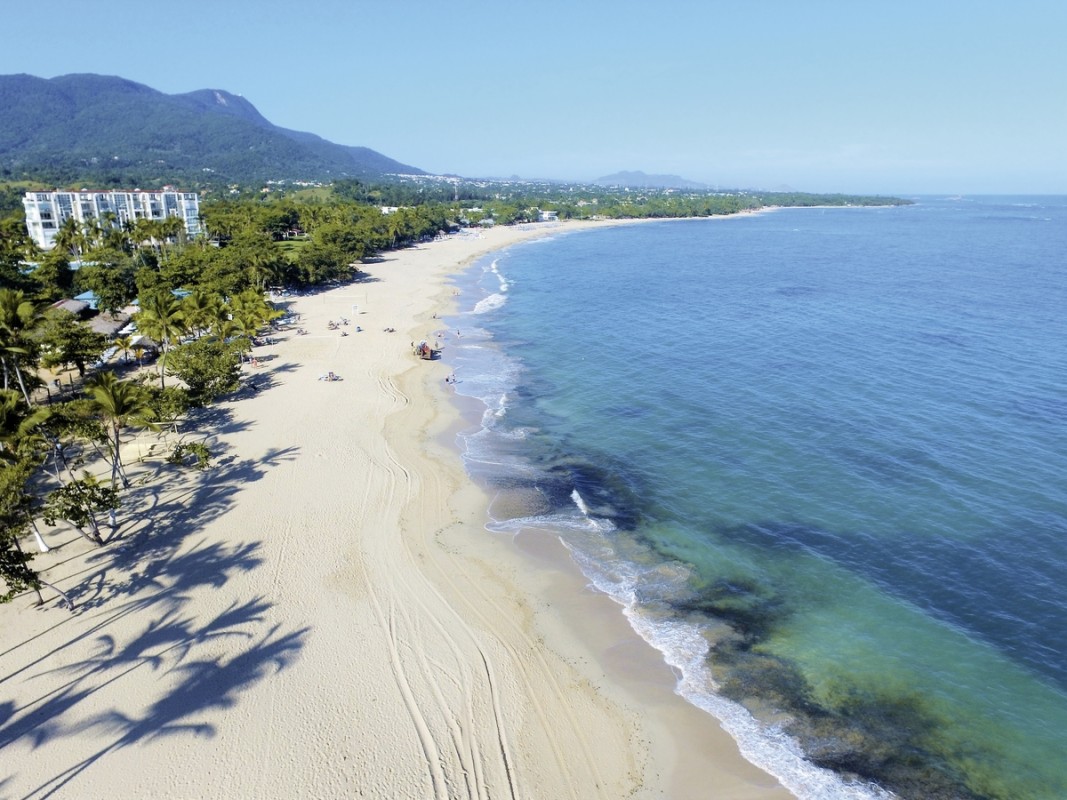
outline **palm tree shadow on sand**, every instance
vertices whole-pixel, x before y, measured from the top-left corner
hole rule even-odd
[[[104,742],[97,751],[59,773],[29,793],[25,798],[48,798],[65,788],[83,772],[108,754],[128,746],[163,737],[187,734],[210,737],[215,734],[214,726],[196,718],[201,713],[236,706],[241,693],[260,681],[286,668],[296,659],[309,631],[307,627],[283,633],[278,625],[253,633],[239,630],[251,623],[262,623],[262,613],[269,605],[259,600],[228,610],[225,620],[215,620],[199,629],[189,629],[188,620],[172,620],[157,626],[149,626],[142,635],[125,646],[72,667],[84,673],[75,683],[94,675],[116,673],[105,685],[144,665],[157,668],[161,656],[148,654],[160,644],[169,644],[164,651],[177,651],[178,663],[168,671],[168,675],[177,677],[177,683],[163,693],[139,715],[130,716],[114,710],[98,714],[75,726],[60,730],[53,728],[44,739],[60,735],[92,735],[95,740]],[[224,658],[195,658],[196,644],[219,635],[244,641],[243,646],[235,643]],[[77,702],[91,695],[95,690],[83,688],[68,695],[67,701]]]
[[[208,524],[222,516],[236,504],[242,487],[260,479],[270,467],[295,458],[298,452],[293,448],[270,450],[258,459],[231,459],[205,472],[182,476],[174,481],[154,479],[149,483],[132,487],[124,500],[131,509],[120,530],[108,539],[110,546],[88,556],[87,564],[100,566],[67,593],[83,613],[122,597],[137,598],[139,602],[152,604],[156,602],[146,591],[165,592],[169,595],[182,595],[201,586],[221,587],[232,573],[255,569],[261,562],[258,542],[231,543],[203,540],[189,547],[188,541]]]
[[[168,736],[214,736],[216,727],[206,719],[211,713],[237,705],[243,692],[294,663],[311,629],[267,623],[273,605],[266,597],[237,598],[221,612],[204,612],[203,590],[220,591],[234,576],[263,567],[262,543],[256,540],[222,541],[208,537],[205,527],[235,505],[242,487],[263,477],[270,468],[298,456],[295,448],[272,449],[256,459],[231,457],[223,449],[224,462],[198,474],[167,464],[146,482],[136,482],[124,496],[125,519],[106,547],[61,562],[77,611],[49,629],[48,635],[70,634],[52,649],[15,669],[0,671],[0,685],[18,679],[22,693],[15,702],[0,702],[0,749],[19,741],[37,751],[54,775],[24,795],[24,800],[77,793],[77,778],[108,755],[128,746]],[[158,675],[137,711],[131,712],[121,686],[147,670]],[[92,754],[76,750],[77,763],[49,762],[60,749],[43,750],[50,742],[75,737],[94,744]],[[0,787],[0,796],[7,798],[18,783],[18,765],[14,762]],[[100,711],[102,697],[116,697],[114,707]],[[136,680],[140,692],[147,683]],[[18,643],[4,652],[18,651]]]

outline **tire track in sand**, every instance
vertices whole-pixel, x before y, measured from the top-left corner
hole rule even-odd
[[[432,605],[418,599],[423,593],[404,586],[402,595],[419,604],[424,614],[453,651],[458,664],[480,664],[481,679],[487,686],[496,734],[496,745],[512,798],[519,797],[518,780],[513,753],[508,738],[499,684],[494,672],[493,660],[482,645],[479,632],[472,628],[425,575],[426,561],[411,550],[409,542],[403,540],[409,561],[417,566],[417,570],[394,570],[393,575],[417,575],[423,578],[418,587],[432,596]],[[524,687],[523,697],[535,715],[552,751],[558,774],[569,774],[567,766],[573,760],[564,753],[556,733],[558,723],[553,722],[544,704],[538,699],[540,693],[529,669],[515,647],[497,636],[493,639],[503,647]],[[539,673],[550,688],[579,746],[585,761],[587,774],[592,774],[598,788],[605,785],[595,759],[587,748],[581,727],[570,711],[567,695],[553,677],[551,668],[539,653],[537,644],[518,629],[514,628],[530,652],[538,653]],[[408,500],[417,496],[419,487],[410,471],[399,462],[391,450],[386,450],[389,463],[381,466],[394,474],[402,472]],[[452,622],[460,627],[463,637],[474,649],[473,658],[462,657],[457,639],[447,631],[441,620],[442,610],[447,610]],[[424,525],[414,524],[407,526],[419,535],[420,541],[428,547],[439,547]],[[406,405],[408,400],[391,381],[382,381],[382,389]],[[581,800],[573,781],[566,781],[566,791],[573,800]],[[494,630],[493,623],[471,607],[483,624],[485,632]],[[459,596],[463,595],[462,587],[446,575],[441,575]],[[430,479],[440,484],[441,480],[437,472],[430,472]],[[443,703],[442,709],[445,714],[454,714],[455,710]],[[438,487],[437,496],[447,496],[451,493]],[[492,602],[483,594],[489,607]]]
[[[421,559],[407,548],[399,549],[384,549],[381,555],[392,558],[370,559],[370,564],[381,564],[388,579],[389,601],[374,595],[378,609],[389,606],[388,619],[393,670],[423,745],[424,754],[440,763],[445,748],[451,753],[460,776],[452,784],[453,791],[462,786],[469,800],[484,800],[500,794],[492,789],[494,773],[503,777],[505,795],[515,800],[520,798],[516,769],[508,738],[499,686],[490,659],[474,632],[459,619],[433,586],[421,579],[414,586],[409,578],[421,576]],[[381,470],[390,507],[406,510],[419,495],[420,481],[387,447],[382,461],[375,459],[374,466]],[[394,410],[407,406],[410,400],[388,379],[378,379],[378,385]],[[433,705],[434,716],[451,746],[436,740],[427,717]],[[487,729],[492,729],[495,757],[489,757],[480,741]],[[451,664],[429,663],[427,652],[440,657],[443,651],[451,655]],[[489,707],[492,719],[479,723],[475,707]],[[425,647],[426,635],[434,636],[444,645],[444,649]],[[421,691],[427,698],[425,707],[416,696]],[[409,563],[392,564],[400,554]],[[433,604],[420,599],[430,592]],[[455,627],[460,624],[458,639]]]
[[[538,667],[536,671],[551,690],[581,751],[587,772],[593,776],[599,791],[608,787],[599,768],[599,761],[589,749],[582,727],[572,712],[567,694],[554,676],[554,671],[545,658],[540,645],[506,615],[490,620],[472,603],[467,602],[467,610],[482,623],[483,631],[496,631],[494,622],[505,621],[526,652],[533,655]],[[436,621],[436,609],[448,609],[474,646],[484,666],[485,678],[490,688],[502,757],[508,769],[509,780],[514,796],[513,761],[507,741],[501,704],[491,660],[480,644],[477,633],[446,599],[432,582],[425,578],[424,569],[427,564],[411,552],[409,543],[404,540],[410,561],[421,566],[416,573],[424,578],[423,583],[437,601],[432,609],[422,604],[430,619]],[[574,760],[565,756],[554,732],[559,725],[551,721],[545,704],[537,699],[540,695],[526,658],[522,657],[515,646],[502,636],[494,635],[495,639],[506,651],[525,687],[524,695],[538,719],[552,749],[560,774],[567,774],[566,765]],[[465,573],[459,565],[452,571],[437,569],[439,579],[449,586],[456,597],[462,598],[471,590],[481,595],[485,609],[493,607],[494,602],[474,580],[459,586],[452,575]],[[402,472],[408,485],[408,498],[416,493],[411,473],[396,458],[389,448],[386,454],[393,467]],[[439,547],[436,537],[440,530],[427,535],[423,526],[412,525],[411,529],[419,534],[423,545],[427,547]],[[383,388],[406,407],[409,399],[390,381],[380,381]],[[581,800],[572,781],[567,781],[567,789],[573,800]],[[431,471],[430,478],[440,483],[441,479],[437,473]],[[442,548],[441,552],[453,562],[457,559]],[[456,642],[441,629],[442,633],[454,647]],[[418,593],[410,592],[413,598]],[[441,492],[446,496],[451,492]]]

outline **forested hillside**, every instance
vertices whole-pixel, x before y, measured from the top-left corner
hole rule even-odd
[[[28,75],[0,75],[0,177],[6,180],[34,179],[60,185],[76,181],[104,186],[158,186],[169,182],[194,187],[209,183],[247,183],[274,180],[326,181],[348,177],[379,177],[391,173],[422,174],[422,170],[398,162],[372,150],[335,144],[310,133],[287,130],[271,124],[245,99],[220,90],[203,90],[172,96],[122,78],[85,74],[43,79]]]

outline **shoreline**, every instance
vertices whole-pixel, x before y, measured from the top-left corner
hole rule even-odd
[[[718,798],[791,798],[775,777],[749,763],[740,753],[737,744],[711,714],[694,706],[675,692],[676,675],[658,650],[639,636],[626,619],[621,606],[605,593],[593,588],[561,541],[555,536],[527,530],[511,536],[487,530],[493,498],[466,474],[458,435],[478,428],[485,406],[481,401],[440,388],[449,368],[447,348],[442,360],[446,368],[426,380],[426,390],[446,397],[453,409],[444,409],[433,429],[431,458],[457,461],[465,486],[457,494],[472,497],[459,501],[466,512],[471,502],[481,521],[468,544],[474,550],[483,546],[486,538],[499,540],[508,552],[497,556],[514,568],[513,578],[523,589],[544,643],[582,673],[584,680],[622,708],[634,710],[640,718],[649,763],[657,774],[657,785],[644,787],[653,795],[675,798],[704,798],[712,786]],[[667,221],[661,218],[572,223],[522,236],[468,258],[450,274],[455,275],[468,271],[476,261],[532,238],[577,232],[582,229]],[[440,296],[434,315],[436,320],[457,313],[455,294]],[[708,219],[725,219],[740,214]],[[770,208],[747,213],[776,210]]]
[[[774,778],[749,764],[715,719],[674,694],[673,674],[656,651],[633,633],[615,601],[589,588],[560,543],[523,534],[512,539],[485,531],[490,499],[465,473],[454,432],[466,422],[443,385],[447,364],[414,360],[409,348],[450,306],[447,279],[488,253],[539,236],[635,222],[628,220],[495,229],[387,254],[367,268],[367,280],[287,301],[310,335],[281,334],[279,344],[255,350],[262,367],[249,370],[260,390],[208,409],[204,435],[218,461],[207,473],[178,473],[143,441],[127,447],[140,456],[116,541],[99,551],[68,531],[44,531],[55,551],[34,560],[49,580],[77,594],[78,613],[33,608],[26,594],[2,610],[0,735],[10,773],[0,777],[0,794],[26,798],[56,796],[200,796],[315,797],[360,793],[369,797],[696,797],[789,798]],[[326,320],[352,316],[348,337],[326,331]],[[328,370],[341,376],[340,383],[316,380]]]

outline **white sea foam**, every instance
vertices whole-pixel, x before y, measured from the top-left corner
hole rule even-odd
[[[498,421],[506,415],[508,396],[506,392],[502,392],[495,400],[490,398],[484,397],[480,398],[485,406],[481,421],[483,430],[495,429],[494,422]]]
[[[506,392],[500,396],[496,409],[493,412],[493,417],[497,419],[504,417],[507,411],[508,396]]]
[[[494,533],[514,534],[524,530],[538,530],[555,533],[595,588],[616,600],[634,631],[658,650],[677,676],[675,691],[689,702],[715,717],[736,741],[746,760],[776,776],[785,787],[803,800],[888,800],[895,796],[873,785],[848,784],[833,772],[812,765],[804,757],[799,744],[780,727],[760,723],[744,707],[716,694],[717,685],[707,662],[709,643],[698,624],[643,610],[638,597],[668,599],[685,590],[690,570],[679,562],[657,562],[644,566],[620,554],[616,540],[607,535],[616,528],[609,520],[596,518],[577,488],[570,493],[573,509],[493,521],[487,526]],[[537,469],[519,459],[500,455],[493,444],[501,440],[501,431],[484,428],[465,438],[465,457],[479,465],[518,474],[537,474]]]
[[[503,434],[483,428],[477,431],[460,436],[464,442],[465,456],[468,460],[481,463],[499,463],[501,458],[499,451],[503,442],[511,443],[524,441],[528,437],[529,430],[520,428]],[[512,456],[507,460],[524,464],[519,456]],[[529,466],[523,471],[533,473],[536,468]]]
[[[607,519],[599,518],[593,514],[576,488],[571,492],[570,497],[581,514],[581,524],[576,526],[582,530],[592,531],[600,533],[607,533],[616,529],[614,523]]]
[[[487,527],[494,532],[516,533],[523,530],[543,530],[559,534],[561,530],[573,534],[602,535],[609,528],[613,528],[609,522],[605,525],[606,521],[560,512],[534,515],[491,521]],[[570,537],[564,536],[560,538],[566,546]]]
[[[806,760],[798,743],[780,727],[760,723],[742,706],[716,694],[717,685],[707,662],[709,643],[700,627],[692,622],[649,613],[641,608],[637,591],[647,594],[651,586],[684,583],[687,570],[679,563],[674,575],[661,564],[647,569],[618,559],[618,555],[606,541],[590,548],[589,540],[576,545],[572,537],[563,534],[560,539],[568,548],[582,571],[596,588],[613,598],[620,606],[634,631],[659,651],[678,677],[675,690],[681,697],[715,717],[737,743],[744,757],[755,765],[776,776],[785,787],[803,800],[888,800],[895,796],[877,786],[848,783],[831,771],[817,767]]]
[[[509,283],[499,270],[498,268],[499,260],[495,259],[491,262],[490,270],[498,279],[500,292],[507,292],[509,287]]]
[[[483,314],[501,307],[506,303],[507,298],[504,294],[498,293],[494,293],[479,301],[469,313],[473,315]]]
[[[624,612],[634,630],[663,654],[665,660],[679,675],[675,691],[691,703],[713,715],[738,744],[741,751],[747,760],[776,776],[785,787],[801,798],[818,798],[822,800],[883,800],[895,796],[875,786],[846,783],[838,774],[814,765],[805,759],[798,743],[779,727],[760,723],[744,707],[708,690],[717,686],[707,664],[708,642],[697,626],[682,621],[654,619],[644,614],[632,597],[624,600],[616,597],[624,605]]]

